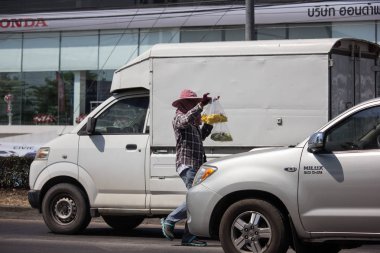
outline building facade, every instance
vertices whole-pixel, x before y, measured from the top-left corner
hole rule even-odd
[[[245,7],[243,1],[197,1],[166,1],[56,1],[63,4],[47,8],[22,8],[21,13],[17,13],[17,8],[1,9],[0,20],[0,96],[5,99],[0,100],[0,125],[3,125],[4,132],[19,128],[21,132],[30,132],[38,126],[44,125],[57,126],[73,126],[100,103],[110,96],[109,90],[114,71],[157,43],[175,43],[244,40]],[[380,43],[380,1],[331,1],[308,3],[292,3],[292,1],[273,1],[281,4],[261,4],[256,7],[256,31],[258,40],[353,37]],[[123,8],[120,2],[128,2]]]

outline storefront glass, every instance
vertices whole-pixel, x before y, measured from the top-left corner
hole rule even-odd
[[[20,110],[21,114],[21,124],[26,125],[31,125],[35,124],[40,125],[67,125],[72,124],[73,100],[73,83],[74,77],[72,72],[66,72],[50,71],[48,72],[23,72],[23,84],[21,90],[22,101]]]
[[[258,26],[257,31],[257,39],[260,40],[277,40],[286,39],[287,37],[287,30],[286,26],[280,25],[274,25],[272,26]]]
[[[116,69],[124,65],[131,59],[135,58],[138,54],[138,30],[128,29],[130,30],[123,30],[101,31],[100,34],[99,59],[99,69]]]
[[[16,124],[21,125],[21,119],[22,97],[23,99],[22,88],[21,73],[14,73],[0,72],[0,93],[1,97],[0,110],[0,125]],[[10,95],[10,108],[8,107],[8,103],[5,102],[5,96],[7,96]],[[12,113],[11,118],[11,122],[9,122],[9,113]]]
[[[180,34],[179,29],[164,29],[160,30],[154,29],[155,30],[149,29],[141,29],[140,32],[139,50],[139,54],[141,54],[149,49],[154,45],[158,43],[178,43],[179,41]],[[134,58],[131,58],[127,60],[130,60]]]
[[[22,45],[22,34],[0,34],[0,72],[20,72],[21,70]]]
[[[327,38],[331,38],[331,25],[329,24],[324,24],[320,23],[316,24],[311,23],[309,24],[295,24],[289,25],[289,29],[288,34],[289,32],[289,39],[310,39]]]
[[[353,22],[346,22],[344,23],[333,23],[332,26],[332,37],[335,38],[350,38],[350,37],[368,40],[369,41],[376,42],[376,26],[375,22],[359,22],[361,23]]]
[[[222,41],[222,30],[209,28],[210,29],[198,29],[192,28],[194,29],[185,29],[181,30],[181,42],[205,42]]]
[[[25,33],[23,37],[22,67],[22,71],[58,71],[59,69],[60,33]]]

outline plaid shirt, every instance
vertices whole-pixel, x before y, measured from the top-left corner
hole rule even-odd
[[[177,110],[176,114],[173,120],[173,126],[175,134],[176,142],[176,163],[177,173],[182,173],[179,170],[185,166],[190,166],[197,170],[198,170],[201,165],[204,161],[204,151],[201,132],[199,127],[194,123],[200,115],[202,111],[202,107],[199,104],[190,110],[185,114]]]

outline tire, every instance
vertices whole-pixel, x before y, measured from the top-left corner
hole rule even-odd
[[[142,223],[145,217],[143,216],[113,216],[106,215],[102,216],[105,222],[111,227],[116,230],[121,231],[126,231],[134,229]]]
[[[71,184],[66,183],[62,183],[54,186],[48,190],[43,199],[42,208],[43,219],[50,230],[55,233],[64,234],[74,234],[81,231],[87,227],[91,219],[89,206],[84,193],[77,187]]]
[[[224,252],[233,253],[245,252],[272,253],[284,253],[288,250],[289,246],[288,238],[285,223],[283,216],[278,209],[271,204],[263,200],[251,199],[244,199],[233,204],[227,209],[222,218],[219,230],[219,235]]]

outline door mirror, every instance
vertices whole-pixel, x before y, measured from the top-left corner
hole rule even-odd
[[[318,133],[314,133],[309,139],[308,144],[308,151],[312,153],[316,153],[320,151],[324,148],[324,133],[320,132],[316,132]]]
[[[95,131],[96,121],[97,119],[96,118],[88,117],[86,127],[86,131],[88,135],[92,135]]]

